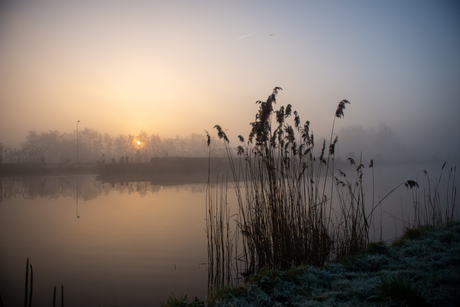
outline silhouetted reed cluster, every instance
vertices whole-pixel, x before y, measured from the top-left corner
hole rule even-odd
[[[231,167],[231,175],[238,204],[238,214],[231,215],[227,206],[227,184],[223,176],[217,186],[208,181],[207,208],[207,226],[210,287],[220,287],[236,278],[250,275],[258,271],[306,264],[320,266],[334,259],[358,253],[369,241],[369,228],[372,222],[372,214],[386,197],[369,208],[365,206],[362,179],[362,163],[349,159],[350,165],[356,169],[356,180],[350,180],[342,170],[335,177],[335,147],[339,139],[333,139],[335,120],[343,117],[348,100],[340,101],[333,118],[331,136],[328,144],[325,139],[317,150],[314,136],[309,121],[302,122],[298,113],[290,105],[274,110],[277,95],[281,88],[276,87],[266,101],[257,101],[259,108],[247,141],[239,135],[240,145],[236,148],[237,158],[233,157],[228,137],[220,125],[215,126],[219,138],[223,140]],[[409,180],[403,183],[409,188],[417,187],[417,182]],[[236,221],[236,226],[230,225],[230,216]],[[210,146],[210,137],[208,132],[208,146]],[[337,204],[333,206],[334,194]]]
[[[452,167],[447,170],[447,182],[441,185],[441,181],[443,177],[444,170],[447,162],[442,165],[439,177],[432,179],[426,170],[423,171],[424,176],[425,174],[427,186],[423,188],[423,202],[420,201],[420,197],[416,191],[413,194],[414,215],[413,220],[402,221],[409,227],[417,227],[425,225],[438,226],[455,221],[459,219],[457,206],[456,205],[456,194],[457,190],[456,185],[456,166]],[[441,187],[446,190],[441,191]]]

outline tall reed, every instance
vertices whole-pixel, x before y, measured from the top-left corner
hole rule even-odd
[[[346,173],[338,168],[339,177],[334,176],[335,183],[337,187],[337,197],[339,204],[339,213],[336,217],[337,221],[335,229],[336,247],[334,252],[336,257],[338,258],[359,253],[371,241],[369,236],[370,228],[373,223],[374,211],[382,205],[383,201],[400,187],[404,186],[409,189],[420,187],[417,182],[412,180],[405,181],[398,184],[378,201],[375,205],[374,202],[374,187],[373,185],[372,203],[367,213],[366,211],[365,194],[363,186],[363,170],[365,166],[361,163],[357,163],[354,159],[348,158],[350,165],[354,167],[356,172],[354,180],[349,180]],[[369,165],[373,172],[374,163],[372,159]],[[362,155],[359,160],[362,161]],[[372,179],[374,186],[374,177]],[[382,229],[380,236],[382,238]]]
[[[33,268],[31,264],[29,264],[29,258],[27,258],[26,265],[25,287],[25,294],[24,305],[25,307],[29,306],[30,307],[32,304],[33,284]],[[30,270],[30,290],[29,287],[29,268]]]
[[[236,232],[232,232],[230,228],[230,213],[227,200],[228,182],[228,175],[217,175],[216,184],[211,186],[211,175],[210,171],[211,167],[211,157],[210,136],[206,130],[209,148],[208,171],[208,182],[206,192],[206,228],[208,247],[208,293],[211,294],[214,290],[222,287],[232,282],[233,276],[232,257]]]
[[[439,226],[445,223],[452,222],[459,219],[457,206],[456,205],[456,194],[457,190],[456,185],[456,167],[451,167],[447,173],[447,182],[444,183],[446,189],[445,200],[442,200],[441,196],[442,178],[447,161],[442,166],[438,177],[434,179],[431,178],[426,170],[422,170],[427,180],[427,185],[423,190],[423,204],[420,203],[418,193],[413,193],[414,215],[414,220],[408,222],[408,227],[414,227],[424,225]]]
[[[290,104],[275,111],[276,97],[281,88],[276,87],[266,101],[257,101],[259,108],[246,142],[243,136],[238,136],[240,144],[236,149],[238,158],[234,158],[228,137],[220,125],[215,126],[219,138],[223,141],[231,169],[231,175],[238,204],[238,213],[234,215],[237,229],[233,235],[229,236],[230,213],[227,213],[226,187],[214,185],[208,179],[207,207],[207,216],[208,252],[211,277],[215,278],[214,273],[224,273],[223,269],[214,268],[215,263],[224,260],[233,262],[226,265],[226,280],[231,280],[235,270],[243,276],[248,276],[259,270],[278,268],[287,268],[293,265],[307,264],[321,266],[335,257],[358,252],[369,240],[368,232],[371,218],[365,209],[362,182],[362,163],[356,167],[357,179],[354,184],[339,179],[334,175],[335,147],[339,138],[333,139],[335,120],[343,117],[346,104],[351,104],[348,100],[340,100],[333,119],[330,143],[322,142],[320,150],[315,151],[315,139],[308,120],[302,124],[299,115]],[[341,207],[335,210],[332,203],[335,185]],[[371,213],[380,205],[381,201],[376,205],[372,205]],[[228,231],[224,241],[222,237],[224,231]],[[209,147],[210,138],[207,132]],[[217,193],[212,193],[213,187]],[[227,241],[233,238],[234,242]],[[240,268],[233,267],[239,264]],[[330,188],[327,193],[328,183]]]

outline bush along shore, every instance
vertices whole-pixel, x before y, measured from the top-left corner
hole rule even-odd
[[[284,270],[273,270],[261,272],[243,284],[222,288],[206,301],[190,300],[185,297],[171,298],[162,306],[460,306],[460,222],[455,222],[436,227],[426,226],[407,228],[402,236],[390,245],[383,243],[369,243],[363,252],[355,256],[347,257],[338,262],[320,268],[312,266],[299,266]]]

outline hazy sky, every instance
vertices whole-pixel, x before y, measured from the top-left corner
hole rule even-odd
[[[142,130],[165,137],[184,136],[209,130],[217,123],[228,130],[228,136],[247,135],[257,109],[256,100],[265,100],[275,86],[283,87],[278,97],[278,104],[291,104],[300,114],[302,121],[309,120],[316,135],[329,132],[338,102],[347,98],[351,103],[345,111],[345,118],[337,123],[337,129],[356,124],[369,129],[384,121],[397,133],[402,141],[417,145],[419,149],[458,153],[460,136],[460,5],[458,1],[247,1],[103,1],[91,0],[69,1],[17,0],[0,3],[0,142],[17,148],[24,141],[28,130],[73,132],[79,119],[81,128],[87,127],[114,136],[121,134],[137,134]]]

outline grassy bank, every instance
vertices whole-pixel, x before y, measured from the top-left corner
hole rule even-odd
[[[460,299],[460,223],[456,222],[436,227],[428,226],[406,229],[405,234],[390,245],[383,243],[370,243],[364,252],[356,256],[343,259],[339,262],[319,268],[311,266],[299,266],[284,270],[273,270],[260,273],[243,284],[221,289],[206,302],[197,300],[191,301],[186,298],[172,298],[162,306],[336,306],[458,306]]]
[[[361,155],[358,160],[347,158],[352,174],[347,174],[335,163],[335,147],[339,139],[333,137],[336,120],[343,117],[348,100],[340,100],[333,118],[330,141],[320,141],[320,148],[316,148],[309,120],[302,124],[298,113],[289,105],[274,109],[279,88],[275,88],[265,102],[258,101],[259,108],[247,140],[239,135],[240,145],[236,148],[238,157],[233,159],[234,148],[230,146],[224,129],[216,125],[218,136],[224,142],[231,170],[238,212],[232,215],[227,205],[228,179],[224,175],[214,184],[208,183],[206,202],[208,247],[208,295],[210,304],[263,306],[282,305],[330,305],[362,303],[376,305],[410,300],[414,304],[423,305],[427,301],[416,283],[423,279],[410,264],[423,263],[425,258],[406,264],[404,253],[398,256],[398,248],[372,242],[369,229],[376,226],[375,210],[382,210],[382,202],[398,188],[419,189],[419,183],[410,179],[398,183],[385,195],[376,199],[374,192],[374,160],[365,166]],[[414,226],[429,225],[440,226],[459,219],[456,209],[455,167],[448,171],[447,197],[442,201],[439,193],[440,179],[446,164],[444,162],[439,179],[432,181],[425,170],[429,186],[424,192],[423,203],[414,197],[414,219],[408,220],[407,225]],[[372,170],[372,197],[365,197],[363,169],[367,167]],[[181,303],[173,298],[169,304]],[[371,261],[369,267],[360,262]],[[399,220],[406,222],[403,214]],[[340,265],[330,265],[340,260]],[[193,304],[205,304],[196,300]],[[208,133],[208,147],[211,140]],[[368,248],[367,254],[360,254]]]

